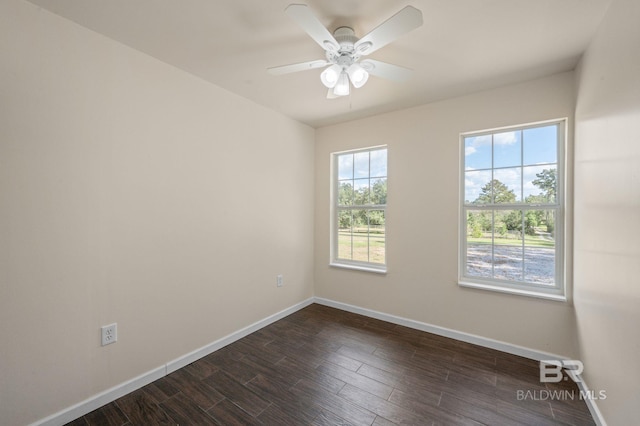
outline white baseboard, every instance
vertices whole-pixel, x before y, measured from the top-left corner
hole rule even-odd
[[[545,352],[475,335],[417,321],[347,304],[327,299],[315,297],[314,301],[316,303],[373,318],[414,329],[466,342],[512,354],[535,360],[563,360],[568,358],[559,355]]]
[[[167,363],[166,366],[166,374],[169,374],[238,340],[287,316],[315,302],[313,297],[292,306],[228,335],[192,352]]]
[[[458,331],[368,309],[323,298],[313,297],[267,317],[198,349],[173,360],[164,365],[147,372],[139,376],[89,398],[73,406],[33,423],[31,426],[56,426],[63,425],[150,383],[163,377],[248,335],[314,303],[327,306],[419,330],[516,355],[535,360],[546,360],[550,359],[561,360],[567,359],[566,357]],[[585,401],[594,419],[599,426],[607,426],[594,400],[585,399]],[[588,387],[582,382],[577,384],[581,391],[588,392]]]
[[[192,352],[171,361],[164,365],[147,372],[139,376],[89,398],[73,406],[33,423],[31,426],[60,426],[76,419],[133,391],[138,389],[175,371],[252,333],[314,303],[314,298],[312,297],[254,323],[242,329],[228,335]]]
[[[132,379],[91,397],[73,406],[33,423],[32,426],[36,425],[41,426],[56,426],[63,425],[97,409],[129,393],[165,376],[165,367],[161,366]]]
[[[537,361],[544,360],[567,360],[567,357],[528,348],[450,329],[400,317],[344,303],[322,298],[315,297],[313,302],[323,305],[354,313],[411,328],[485,347],[520,356]],[[594,399],[585,398],[584,400],[594,420],[598,426],[606,426],[606,423]],[[585,382],[583,381],[577,383],[579,390],[585,394],[589,393],[589,389]]]
[[[595,399],[587,398],[583,399],[587,406],[597,426],[608,426],[601,412],[597,406]],[[582,381],[577,383],[579,390],[584,394],[590,394],[590,389],[587,385],[583,379]]]

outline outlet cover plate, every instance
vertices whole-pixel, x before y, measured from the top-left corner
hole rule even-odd
[[[117,323],[112,324],[101,327],[101,342],[102,346],[103,346],[117,342]]]

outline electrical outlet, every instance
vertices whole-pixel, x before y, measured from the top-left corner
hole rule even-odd
[[[103,346],[113,343],[117,342],[117,323],[112,324],[101,327],[101,341]]]
[[[276,278],[277,287],[282,287],[283,285],[283,276],[282,274],[278,274]]]

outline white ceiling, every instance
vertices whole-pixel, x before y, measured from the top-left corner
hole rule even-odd
[[[574,69],[602,19],[611,0],[420,0],[406,1],[384,0],[29,0],[35,4],[249,99],[315,127],[336,123]],[[339,26],[348,25],[361,37],[408,4],[422,10],[425,25],[371,54],[371,58],[400,65],[414,70],[412,78],[403,84],[372,77],[363,88],[351,90],[351,96],[330,100],[326,99],[326,90],[319,80],[320,69],[274,77],[265,71],[269,67],[324,58],[324,52],[283,10],[291,2],[308,4],[319,19],[331,32]]]

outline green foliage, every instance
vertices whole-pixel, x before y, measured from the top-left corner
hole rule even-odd
[[[469,232],[473,232],[482,234],[484,232],[491,232],[491,213],[487,211],[482,211],[480,212],[468,212],[467,223]]]
[[[346,229],[351,228],[353,221],[352,216],[350,211],[340,211],[338,215],[339,227],[339,228],[344,229]]]
[[[338,189],[338,204],[342,206],[346,206],[353,205],[353,185],[349,182],[341,182]]]
[[[379,205],[386,205],[387,189],[387,183],[386,179],[379,179],[372,182],[371,189],[364,187],[354,190],[353,181],[345,182],[341,182],[338,189],[338,203],[340,206]],[[380,210],[355,210],[341,210],[338,215],[339,226],[341,229],[354,228],[366,228],[370,226],[382,227],[385,223],[384,211]]]
[[[546,225],[547,229],[547,232],[551,234],[552,235],[554,234],[555,226],[553,221],[551,220],[549,221],[548,221]]]
[[[513,190],[509,189],[506,185],[497,179],[493,179],[481,188],[481,192],[477,199],[472,203],[479,204],[502,203],[514,203],[516,199],[516,196]]]
[[[540,188],[541,192],[539,195],[527,197],[527,202],[532,203],[544,203],[553,202],[556,200],[557,182],[557,176],[556,169],[543,169],[542,172],[536,174],[537,179],[533,180],[533,184]],[[546,226],[546,231],[552,235],[555,229],[554,218],[550,211],[546,210],[544,211],[535,211],[536,215],[536,224],[533,226]]]
[[[482,235],[481,225],[476,221],[476,217],[473,213],[469,212],[468,211],[467,218],[467,231],[468,235],[470,233],[472,237],[477,238],[481,237]]]
[[[352,183],[354,181],[341,182],[338,189],[338,204],[342,206],[367,205],[386,205],[387,193],[387,183],[386,179],[378,179],[373,181],[370,189],[366,186],[361,187],[356,190]]]
[[[522,220],[521,211],[517,210],[507,212],[496,212],[496,228],[500,227],[502,223],[509,231],[521,231],[522,225]]]
[[[474,238],[478,238],[482,237],[483,233],[482,232],[482,227],[480,223],[476,223],[472,226],[471,235]]]
[[[371,204],[378,205],[386,205],[387,193],[387,179],[380,179],[375,181],[371,189]]]
[[[385,224],[385,219],[383,211],[375,210],[371,210],[373,211],[369,211],[369,224],[375,226],[380,226]]]
[[[544,196],[546,202],[551,202],[555,201],[556,191],[556,169],[545,169],[540,173],[536,174],[537,179],[533,180],[533,184],[540,188],[542,192],[540,195]]]
[[[525,233],[532,236],[536,234],[535,227],[537,227],[539,222],[539,216],[543,213],[540,211],[527,211],[525,218]]]
[[[555,228],[554,217],[550,210],[534,210],[530,211],[518,210],[505,211],[495,210],[494,215],[494,227],[496,234],[504,237],[509,232],[519,232],[521,236],[524,224],[524,234],[531,236],[537,235],[539,228],[545,226],[548,233],[553,234]],[[517,197],[513,190],[497,179],[493,179],[482,187],[481,192],[473,204],[515,204]],[[542,191],[537,195],[528,195],[525,200],[525,204],[543,204],[554,202],[556,197],[556,169],[544,169],[536,175],[537,179],[532,182]],[[483,232],[491,232],[491,212],[486,211],[470,213],[467,218],[468,232],[475,238],[480,238]]]

